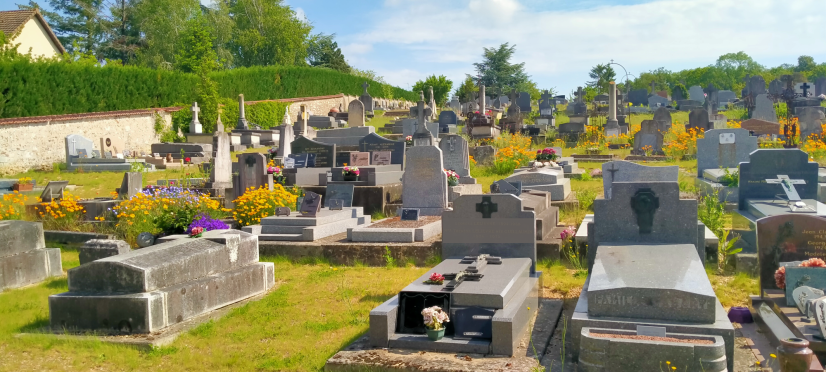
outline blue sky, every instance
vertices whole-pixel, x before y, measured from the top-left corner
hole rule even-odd
[[[374,70],[390,83],[406,88],[432,74],[445,75],[457,85],[467,73],[473,73],[472,63],[480,61],[483,47],[495,47],[505,42],[517,45],[515,62],[525,62],[526,70],[541,89],[553,88],[566,95],[588,80],[588,72],[592,66],[614,60],[634,74],[662,67],[673,71],[712,64],[721,54],[743,51],[765,66],[794,63],[799,55],[812,55],[818,63],[826,62],[826,44],[822,40],[826,16],[823,0],[661,0],[653,1],[631,0],[401,0],[367,1],[363,0],[285,0],[314,26],[314,32],[334,33],[350,64],[360,69]],[[0,10],[15,9],[14,3],[21,0],[0,0]]]

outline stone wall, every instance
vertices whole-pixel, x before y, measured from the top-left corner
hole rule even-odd
[[[0,121],[0,173],[9,175],[33,169],[51,169],[54,163],[65,163],[65,137],[71,134],[80,134],[92,140],[98,150],[100,138],[107,136],[117,137],[124,141],[127,149],[149,153],[151,144],[159,141],[159,137],[155,132],[156,112],[163,121],[166,130],[171,124],[171,113],[179,108],[168,108],[80,114],[4,119]]]
[[[358,99],[357,96],[340,94],[330,96],[283,99],[275,100],[281,102],[288,102],[292,104],[289,107],[289,115],[295,122],[301,107],[303,104],[311,114],[320,116],[327,115],[331,108],[335,108],[341,111],[345,111],[352,100]],[[399,106],[407,108],[411,106],[411,102],[400,100],[392,100],[381,98],[373,98],[376,106],[388,107],[391,103],[395,103]],[[246,103],[249,105],[264,101],[252,101]]]

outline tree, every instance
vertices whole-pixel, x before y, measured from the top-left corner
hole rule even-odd
[[[386,83],[383,77],[378,75],[375,71],[371,70],[360,70],[352,66],[350,73],[352,75],[375,81],[383,84],[387,84]]]
[[[137,63],[141,65],[154,68],[171,69],[175,61],[176,48],[180,45],[180,39],[189,24],[190,20],[201,12],[201,7],[197,0],[141,0],[137,5],[135,11],[136,24],[142,36],[140,41],[141,47],[137,53]],[[226,25],[227,21],[231,23],[227,13],[220,21],[216,13],[220,14],[220,11],[208,11],[203,14],[208,19],[208,23],[212,35],[216,37],[216,50],[221,50],[221,46],[226,44],[230,39],[219,40],[217,31],[220,25]],[[229,53],[218,54],[221,59],[226,60]],[[223,2],[217,2],[219,7],[227,8]],[[225,32],[231,34],[231,30]]]
[[[676,83],[672,89],[672,97],[674,96],[676,92],[680,92],[683,99],[688,99],[688,96],[689,97],[687,88],[682,84],[680,83]]]
[[[312,37],[307,48],[308,62],[311,66],[328,68],[349,74],[351,68],[347,63],[340,49],[337,44],[333,39],[335,35],[331,35],[317,34]]]
[[[104,11],[104,0],[48,0],[49,4],[56,12],[45,12],[40,9],[50,26],[66,49],[70,52],[79,47],[79,53],[93,53],[98,56],[98,47],[103,38],[103,31],[98,15]],[[29,6],[39,8],[34,2],[30,1]]]
[[[452,88],[453,83],[443,75],[436,77],[435,75],[431,75],[423,81],[417,81],[412,88],[413,92],[423,91],[425,96],[425,102],[430,102],[429,87],[433,87],[433,94],[435,97],[435,101],[438,106],[444,106],[447,101],[448,95]]]
[[[730,89],[735,90],[738,85],[742,88],[745,84],[744,79],[747,74],[752,75],[757,75],[763,71],[764,67],[755,61],[743,51],[735,53],[729,53],[719,57],[715,65],[719,73],[714,75],[714,80],[706,83],[714,83],[717,88],[722,89]]]
[[[0,61],[13,61],[26,59],[30,59],[30,55],[23,55],[18,53],[17,49],[20,44],[12,44],[10,40],[6,38],[6,37],[3,31],[0,31]],[[0,92],[0,101],[2,101],[2,92]]]
[[[589,76],[593,81],[588,82],[588,86],[596,89],[600,93],[607,93],[609,84],[612,81],[614,81],[616,74],[614,70],[610,65],[606,64],[598,64],[591,69]]]
[[[312,26],[298,19],[294,11],[281,0],[233,0],[229,9],[235,23],[235,28],[231,45],[236,66],[301,65],[306,65],[308,39]]]
[[[198,16],[188,22],[180,40],[180,44],[177,48],[178,52],[175,56],[175,69],[185,72],[199,75],[199,81],[196,87],[197,101],[201,108],[205,133],[215,129],[214,124],[217,120],[219,105],[219,97],[216,83],[209,78],[209,73],[219,68],[221,64],[213,47],[213,37],[209,31],[205,17]]]
[[[467,76],[463,82],[457,89],[454,94],[459,100],[463,102],[467,102],[470,100],[472,92],[478,92],[479,90],[471,76]]]
[[[794,70],[797,72],[807,72],[811,71],[817,67],[813,57],[804,55],[799,57],[798,58],[798,63]]]
[[[496,48],[484,48],[483,56],[483,61],[478,63],[473,64],[482,84],[486,86],[487,90],[499,94],[507,93],[507,88],[515,88],[520,85],[529,81],[529,77],[524,71],[525,62],[514,64],[510,62],[515,52],[516,45],[510,46],[509,43],[505,43]]]

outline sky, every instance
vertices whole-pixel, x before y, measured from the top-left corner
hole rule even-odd
[[[613,61],[626,68],[615,66],[620,81],[627,72],[632,76],[661,67],[674,71],[710,65],[722,54],[743,51],[765,66],[771,67],[786,63],[795,63],[799,55],[810,55],[819,63],[826,62],[826,43],[822,42],[823,28],[817,25],[826,25],[826,3],[822,0],[655,0],[349,0],[284,0],[312,24],[315,32],[334,34],[348,62],[358,69],[375,71],[389,83],[408,89],[417,81],[432,75],[444,75],[454,82],[454,90],[468,73],[475,74],[472,63],[481,61],[484,47],[492,48],[506,42],[517,45],[513,62],[525,62],[525,70],[540,89],[552,88],[560,94],[567,94],[589,81],[588,72],[594,65]],[[16,9],[15,3],[23,0],[0,0],[0,10]]]

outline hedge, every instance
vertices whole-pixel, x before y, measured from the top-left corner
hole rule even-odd
[[[12,62],[0,62],[0,118],[52,115],[126,110],[176,106],[184,103],[188,105],[195,100],[195,88],[198,80],[197,76],[178,72],[127,66],[100,67],[62,62],[38,62],[16,61]],[[361,95],[364,79],[332,70],[312,67],[254,67],[220,71],[210,75],[218,84],[220,96],[235,100],[241,92],[247,100],[261,100],[318,96],[340,94]],[[412,92],[373,81],[369,81],[370,86],[368,90],[372,96],[401,98],[409,100],[416,100]],[[269,125],[271,121],[281,122],[279,117],[275,119],[262,119],[256,124]],[[248,119],[254,118],[253,113],[248,113]],[[227,119],[222,118],[223,123],[230,123]]]
[[[264,129],[274,128],[282,124],[285,111],[290,103],[282,102],[268,101],[245,106],[245,112],[247,120],[251,125],[255,124],[260,126]],[[225,131],[228,132],[236,127],[239,116],[239,109],[237,100],[225,98],[219,102],[223,105],[222,109],[221,120],[224,125]],[[172,114],[172,130],[176,131],[180,126],[182,133],[188,133],[189,129],[189,125],[192,119],[192,112],[188,109],[182,109]],[[203,126],[204,133],[213,133],[217,119],[199,116],[199,120]],[[290,118],[291,122],[295,122],[296,118]]]

